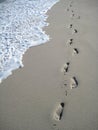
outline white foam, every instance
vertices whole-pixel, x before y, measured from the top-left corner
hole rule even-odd
[[[27,51],[26,50],[32,46],[34,46],[42,44],[48,41],[49,40],[49,36],[45,34],[45,33],[42,29],[44,28],[42,27],[48,26],[48,23],[46,23],[47,16],[46,13],[55,3],[59,1],[60,0],[5,0],[4,2],[0,3],[0,81],[1,81],[6,78],[10,75],[12,74],[12,70],[14,70],[18,68],[23,66],[22,61],[23,54]]]

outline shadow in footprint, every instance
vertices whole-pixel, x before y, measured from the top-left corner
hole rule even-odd
[[[76,48],[74,48],[73,51],[73,55],[78,54],[79,54],[79,50]]]
[[[67,11],[69,11],[69,8],[67,8]]]
[[[68,5],[71,7],[72,7],[72,4]]]
[[[72,33],[75,34],[73,33],[78,33],[78,30],[76,29],[74,29]]]
[[[72,45],[73,43],[73,39],[72,38],[68,40],[67,43],[67,44]]]
[[[70,17],[73,18],[75,15],[73,12]]]
[[[73,24],[69,24],[68,28],[70,28],[70,30],[73,26]]]
[[[63,110],[65,105],[63,102],[59,104],[62,106],[62,111],[61,111],[59,120],[61,120],[61,119],[63,115]]]

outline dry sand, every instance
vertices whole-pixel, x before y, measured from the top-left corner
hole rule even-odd
[[[51,38],[50,42],[40,46],[33,47],[27,51],[27,52],[24,56],[23,63],[24,61],[24,67],[13,72],[13,75],[10,76],[0,84],[0,130],[98,130],[98,74],[97,65],[98,67],[98,39],[97,41],[98,33],[98,0],[62,0],[52,8],[48,13],[49,16],[48,21],[51,24],[44,30],[49,34]]]

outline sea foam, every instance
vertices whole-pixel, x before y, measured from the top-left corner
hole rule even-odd
[[[12,74],[12,70],[19,69],[17,68],[23,67],[22,59],[23,55],[26,51],[28,49],[33,46],[36,46],[45,43],[49,40],[49,36],[45,34],[45,33],[42,29],[44,28],[42,27],[48,26],[48,22],[47,24],[46,20],[48,16],[46,14],[49,9],[52,9],[50,8],[60,0],[5,0],[5,1],[0,3],[0,82],[7,77]]]

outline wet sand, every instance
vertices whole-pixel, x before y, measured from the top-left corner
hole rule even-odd
[[[30,48],[25,55],[23,59],[24,67],[13,72],[14,73],[10,76],[0,84],[0,130],[97,130],[98,128],[98,79],[97,81],[98,75],[97,67],[98,65],[98,46],[97,42],[98,30],[98,0],[62,0],[54,6],[48,13],[49,16],[48,21],[50,25],[44,29],[46,33],[50,35],[50,41],[43,45],[38,46]]]

